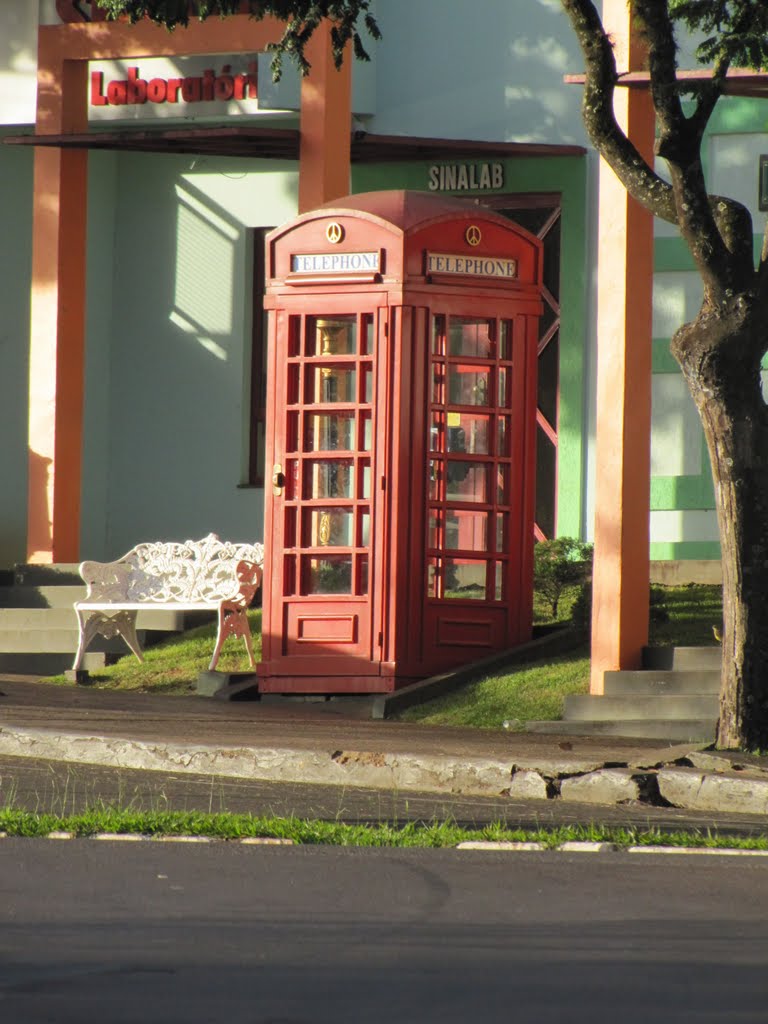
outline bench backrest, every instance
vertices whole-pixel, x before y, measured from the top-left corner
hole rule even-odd
[[[88,561],[81,564],[80,574],[88,586],[86,600],[98,601],[197,604],[205,602],[213,604],[234,597],[239,593],[241,585],[237,570],[240,562],[250,562],[261,567],[263,563],[263,545],[223,542],[213,533],[198,541],[170,542],[151,542],[139,544],[117,561],[108,563]]]

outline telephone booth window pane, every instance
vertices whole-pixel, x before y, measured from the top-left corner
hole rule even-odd
[[[499,601],[503,600],[503,573],[504,567],[503,563],[498,563],[497,561],[495,568],[495,600]]]
[[[498,406],[502,408],[508,408],[510,404],[509,395],[509,389],[508,385],[511,374],[509,375],[506,367],[500,366],[498,372]]]
[[[445,542],[443,547],[450,550],[489,551],[489,544],[488,513],[463,510],[447,510],[446,515]]]
[[[438,315],[434,317],[432,336],[432,352],[436,355],[445,356],[445,315]]]
[[[369,589],[369,560],[367,555],[361,555],[358,559],[358,583],[357,594],[367,594]]]
[[[441,515],[437,512],[431,512],[428,522],[428,533],[427,546],[432,549],[444,547],[444,544],[441,543]]]
[[[371,467],[367,462],[362,464],[360,473],[361,475],[361,484],[360,497],[364,499],[370,499],[371,493]]]
[[[362,370],[363,390],[362,399],[363,403],[368,404],[372,403],[373,391],[373,371],[371,365],[363,365]]]
[[[303,592],[309,594],[352,594],[352,555],[339,556],[305,557],[303,561]]]
[[[285,519],[284,544],[286,548],[291,548],[296,546],[296,507],[287,507],[285,510]]]
[[[296,555],[285,555],[283,562],[283,596],[292,596],[295,592]]]
[[[367,452],[371,451],[372,445],[372,422],[370,413],[361,413],[360,447],[359,450]]]
[[[491,321],[487,320],[477,320],[469,318],[453,317],[450,322],[448,354],[452,356],[467,356],[487,359],[492,357],[492,344]]]
[[[509,468],[506,466],[496,466],[497,478],[497,500],[498,504],[503,505],[509,504]]]
[[[292,452],[298,451],[298,433],[299,415],[296,411],[287,414],[286,427],[286,452]]]
[[[512,359],[512,326],[511,322],[506,320],[501,322],[499,353],[499,358],[508,361]]]
[[[445,368],[442,363],[434,363],[432,375],[432,402],[435,404],[444,404],[444,394]]]
[[[427,597],[434,598],[438,598],[442,596],[441,592],[440,559],[430,558],[427,562],[427,572],[426,581]]]
[[[366,355],[372,355],[374,352],[374,326],[373,317],[369,314],[362,316],[362,337],[363,343],[361,347],[361,354]]]
[[[285,497],[287,501],[295,500],[299,492],[298,482],[299,466],[297,461],[293,460],[286,461],[285,480]]]
[[[500,553],[508,553],[508,546],[506,540],[508,533],[508,514],[497,513],[496,518],[496,551]]]
[[[486,415],[479,415],[468,413],[449,413],[447,415],[448,426],[447,431],[447,448],[448,452],[479,454],[489,454],[489,433],[490,417]]]
[[[485,465],[466,461],[450,460],[447,464],[447,498],[454,501],[483,503],[487,503],[487,470]]]
[[[299,399],[299,367],[296,365],[290,365],[288,369],[287,394],[287,404],[294,405],[298,403]]]
[[[315,547],[327,546],[334,547],[351,547],[353,543],[353,512],[349,509],[313,509],[309,511],[306,522],[308,528],[305,533],[304,546]]]
[[[444,448],[443,434],[445,419],[443,413],[433,413],[429,441],[430,451],[437,452],[442,452]]]
[[[509,419],[508,417],[499,416],[497,422],[497,455],[501,457],[510,455],[509,448],[510,438]]]
[[[370,542],[370,514],[368,510],[361,510],[359,514],[359,531],[358,546],[367,547]]]
[[[305,481],[305,497],[309,499],[348,499],[354,496],[354,469],[352,461],[330,460],[313,462],[308,465]]]
[[[311,356],[344,355],[353,355],[357,353],[357,324],[355,315],[349,315],[329,318],[318,318],[312,321],[308,331],[307,346],[307,354]]]
[[[308,388],[307,401],[320,404],[325,403],[355,403],[356,372],[355,368],[337,367],[313,366],[308,368]]]
[[[439,500],[440,496],[440,486],[443,469],[442,468],[443,464],[442,460],[430,460],[429,465],[429,498],[433,500]]]
[[[308,451],[329,451],[342,450],[349,451],[353,449],[354,413],[307,414],[305,421],[305,441],[304,448]]]
[[[452,405],[465,405],[487,406],[491,397],[490,384],[490,369],[474,366],[450,366],[448,372],[448,402]]]
[[[300,317],[290,317],[288,333],[288,353],[289,357],[295,357],[300,355],[301,322]]]
[[[486,592],[487,562],[462,559],[456,559],[446,558],[445,563],[445,598],[467,600],[486,600]]]

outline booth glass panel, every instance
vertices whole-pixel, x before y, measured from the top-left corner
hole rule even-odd
[[[333,555],[331,556],[305,556],[302,560],[302,589],[305,594],[343,595],[352,593],[352,555]]]
[[[501,360],[508,361],[512,359],[512,323],[507,320],[501,321],[499,339],[499,357]]]
[[[457,317],[451,317],[448,341],[448,356],[467,356],[488,359],[492,357],[492,332],[493,325],[491,320]]]
[[[312,461],[306,467],[304,495],[306,499],[350,499],[354,497],[354,466],[351,460]]]
[[[339,547],[348,547],[353,545],[353,513],[351,509],[330,508],[305,510],[305,532],[303,543],[305,547],[318,547],[322,546]]]
[[[455,460],[449,460],[447,464],[446,485],[446,500],[459,502],[484,503],[488,502],[487,487],[487,468],[485,464]]]
[[[354,446],[354,413],[350,412],[346,413],[307,414],[305,421],[305,451],[333,451],[338,450],[351,451]]]
[[[490,383],[491,379],[491,370],[473,365],[449,365],[448,374],[448,404],[462,406],[487,406],[491,397]]]
[[[357,320],[355,315],[345,315],[336,317],[320,318],[310,318],[310,328],[307,332],[307,356],[355,355],[358,349],[357,336]]]
[[[310,366],[308,370],[307,378],[309,387],[306,401],[320,404],[351,403],[356,402],[356,368],[321,366]]]
[[[443,597],[447,599],[472,600],[486,601],[486,586],[488,563],[484,561],[453,558],[444,559],[445,570],[444,589]]]
[[[496,562],[495,567],[495,592],[494,594],[495,600],[499,601],[503,600],[504,596],[503,575],[504,577],[504,567],[503,563]]]
[[[443,546],[446,550],[489,551],[489,531],[488,526],[489,514],[485,512],[477,512],[465,510],[449,510],[446,514],[446,522]]]

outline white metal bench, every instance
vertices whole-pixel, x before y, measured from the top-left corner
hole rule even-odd
[[[209,671],[214,671],[225,639],[230,636],[243,637],[251,666],[255,668],[250,629],[246,612],[261,584],[264,547],[260,544],[243,544],[222,541],[213,533],[199,541],[141,543],[115,562],[83,561],[79,571],[87,586],[86,597],[74,604],[79,624],[79,640],[73,671],[80,671],[86,650],[95,636],[121,636],[140,661],[144,659],[136,630],[137,613],[142,610],[209,610],[218,613],[218,632]]]

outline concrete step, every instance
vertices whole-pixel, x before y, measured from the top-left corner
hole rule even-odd
[[[713,671],[720,671],[722,656],[722,649],[719,644],[710,646],[690,647],[674,646],[644,647],[642,654],[642,663],[644,668],[659,670],[675,670],[692,671],[696,670]]]
[[[534,733],[567,736],[611,736],[634,739],[656,739],[682,743],[689,742],[711,743],[715,736],[715,720],[710,718],[680,719],[675,720],[661,719],[629,720],[616,721],[596,719],[577,721],[534,721],[526,723],[526,731]]]
[[[50,585],[40,586],[13,586],[0,588],[0,608],[38,608],[67,607],[72,609],[74,602],[85,597],[86,589],[82,582],[80,586],[68,585],[54,586]]]
[[[34,675],[43,677],[60,674],[72,668],[74,654],[70,652],[46,653],[0,653],[0,673]],[[96,671],[117,660],[117,655],[104,652],[90,651],[84,655],[84,668],[89,671]]]
[[[7,654],[70,653],[74,654],[77,648],[79,635],[77,628],[48,628],[36,630],[24,630],[0,629],[0,653]],[[109,639],[97,635],[89,646],[89,650],[112,652],[122,654],[128,652],[129,648],[121,638],[117,637]],[[139,632],[139,641],[143,644],[143,637]]]
[[[720,685],[720,673],[719,668],[713,671],[705,670],[666,670],[643,669],[635,671],[605,671],[604,676],[604,691],[606,696],[619,697],[635,695],[641,695],[661,697],[668,695],[710,695],[719,693]]]
[[[565,721],[584,720],[614,720],[633,721],[663,717],[667,719],[716,719],[719,712],[718,695],[665,696],[662,701],[658,696],[631,695],[624,697],[584,695],[578,694],[566,697],[564,708]]]
[[[54,628],[77,629],[77,618],[73,608],[70,606],[58,608],[0,608],[0,631],[23,631],[32,630],[36,631]]]

